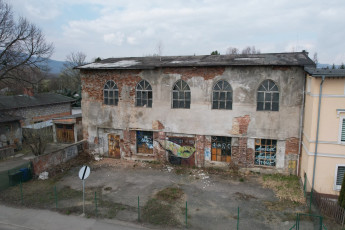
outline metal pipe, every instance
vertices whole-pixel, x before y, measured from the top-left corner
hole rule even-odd
[[[310,205],[309,209],[311,212],[311,207],[313,191],[314,187],[315,177],[315,173],[316,163],[317,153],[318,145],[319,133],[320,115],[321,108],[322,90],[323,85],[325,78],[325,76],[322,76],[322,79],[320,85],[319,97],[318,114],[317,124],[316,137],[315,147],[314,160],[313,173],[312,184],[310,200]]]

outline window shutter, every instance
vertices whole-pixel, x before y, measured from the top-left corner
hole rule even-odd
[[[345,166],[338,166],[337,174],[336,183],[337,186],[341,186],[342,184],[343,179],[345,171]]]
[[[345,117],[342,121],[342,126],[341,137],[341,141],[344,142],[345,142]]]

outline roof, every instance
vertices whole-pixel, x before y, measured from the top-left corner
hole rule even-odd
[[[24,119],[24,118],[17,116],[15,116],[3,113],[0,113],[0,123],[8,122],[17,121]]]
[[[53,117],[54,122],[56,120],[66,119],[70,119],[81,118],[82,116],[82,114],[80,113],[76,114],[74,114],[62,117],[54,118]]]
[[[31,107],[38,106],[55,104],[71,102],[75,101],[75,99],[65,96],[59,94],[51,93],[41,93],[43,94],[39,94],[32,96],[23,95],[9,96],[0,96],[0,110],[14,109],[18,108]]]
[[[46,121],[37,123],[25,126],[23,126],[24,130],[25,128],[28,129],[40,129],[52,126],[53,125],[52,120],[48,120]]]
[[[345,69],[323,69],[315,68],[305,67],[305,71],[309,74],[314,77],[323,77],[321,76],[330,77],[345,77]]]
[[[105,59],[101,61],[88,64],[76,67],[76,69],[86,70],[89,69],[153,69],[163,67],[200,67],[223,66],[266,66],[264,65],[273,66],[308,66],[315,67],[315,63],[309,58],[307,52],[295,52],[293,53],[269,53],[263,54],[217,55],[189,56],[163,56],[135,57],[113,58]]]

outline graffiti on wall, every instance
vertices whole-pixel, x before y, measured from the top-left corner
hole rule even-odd
[[[163,148],[169,152],[169,162],[173,164],[179,164],[183,163],[184,160],[187,160],[191,158],[195,152],[196,151],[195,146],[195,141],[194,137],[167,137],[167,139],[165,140],[157,140],[157,141]]]
[[[211,153],[210,148],[205,148],[204,151],[205,156],[205,160],[210,161],[211,159]]]
[[[137,153],[147,153],[152,154],[153,152],[153,134],[152,132],[142,131],[137,131]]]
[[[255,146],[255,165],[274,166],[276,165],[276,158],[277,142],[276,140],[266,139],[256,139]]]

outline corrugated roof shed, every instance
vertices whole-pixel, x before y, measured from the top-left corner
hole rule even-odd
[[[265,65],[270,66],[308,66],[315,67],[315,63],[308,57],[308,53],[304,52],[296,52],[292,53],[270,53],[264,54],[232,55],[214,55],[192,56],[165,56],[135,57],[113,58],[105,59],[101,61],[80,66],[75,68],[82,70],[86,69],[153,69],[163,67],[200,67],[223,66],[261,66]]]
[[[345,77],[345,69],[326,69],[312,68],[306,67],[305,70],[308,73],[312,76],[315,77],[323,77],[321,76],[330,77]]]
[[[4,110],[20,108],[31,107],[38,106],[55,104],[71,102],[75,101],[75,99],[65,96],[59,94],[51,93],[42,93],[44,94],[39,94],[32,96],[23,95],[9,96],[0,96],[0,110]]]

